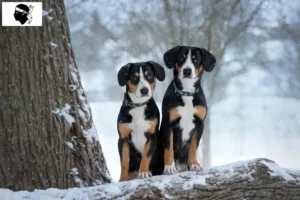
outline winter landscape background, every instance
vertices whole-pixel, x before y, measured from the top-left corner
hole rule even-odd
[[[73,47],[83,86],[92,109],[93,117],[111,176],[114,181],[118,181],[120,172],[119,157],[117,147],[118,134],[116,129],[117,117],[123,96],[124,88],[119,87],[117,80],[117,72],[120,67],[130,62],[153,60],[165,67],[162,58],[164,52],[176,45],[191,45],[207,48],[215,54],[218,60],[218,64],[213,72],[204,74],[202,83],[209,106],[208,120],[205,127],[205,134],[211,136],[207,139],[210,145],[210,166],[222,165],[235,161],[263,157],[272,159],[282,167],[300,169],[299,153],[300,149],[300,23],[300,2],[295,0],[287,1],[279,0],[267,1],[263,0],[251,1],[227,0],[222,1],[214,0],[210,1],[162,0],[134,1],[65,0]],[[160,108],[163,95],[172,77],[172,71],[164,67],[168,76],[164,82],[158,82],[155,94],[156,101]]]

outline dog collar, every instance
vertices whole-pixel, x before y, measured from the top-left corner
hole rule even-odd
[[[175,81],[173,81],[174,83],[175,92],[181,95],[182,96],[192,96],[199,91],[199,88],[196,88],[198,89],[194,92],[196,93],[193,93],[185,91],[179,90],[176,86]]]
[[[125,106],[127,106],[133,108],[142,106],[147,104],[152,98],[151,98],[145,102],[141,103],[134,103],[130,100],[127,98],[126,93],[124,95],[125,99],[124,97],[125,100],[124,101]]]

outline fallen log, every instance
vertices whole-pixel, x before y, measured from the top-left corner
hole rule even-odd
[[[273,161],[263,158],[246,161],[241,161],[222,166],[215,167],[206,169],[201,172],[184,172],[168,176],[166,175],[153,177],[148,179],[143,179],[135,180],[119,183],[113,183],[97,186],[85,188],[73,188],[65,190],[54,189],[42,190],[36,190],[33,192],[22,191],[16,193],[6,189],[0,189],[0,195],[15,200],[14,197],[27,200],[42,199],[89,200],[116,199],[151,199],[155,200],[162,199],[220,199],[225,200],[238,199],[282,199],[287,200],[294,199],[300,200],[300,170],[285,169],[280,167]]]

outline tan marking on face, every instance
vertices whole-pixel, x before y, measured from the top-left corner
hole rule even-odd
[[[118,128],[121,138],[123,139],[128,138],[132,131],[133,130],[129,128],[127,124],[120,123],[118,124]]]
[[[190,144],[189,149],[188,161],[189,165],[196,164],[196,165],[200,163],[198,162],[197,157],[197,145],[196,132],[194,132],[192,137],[191,140]]]
[[[150,86],[152,93],[154,92],[156,85],[156,79],[154,79],[154,82],[150,84]]]
[[[199,119],[204,120],[204,118],[205,118],[207,113],[206,108],[206,107],[199,105],[194,107],[196,111],[196,113],[195,113]]]
[[[169,165],[169,166],[173,164],[174,160],[174,156],[173,141],[173,132],[170,133],[170,139],[169,137],[170,143],[169,148],[165,148],[164,151],[164,163],[165,165]]]
[[[145,144],[143,156],[140,164],[139,171],[140,172],[149,172],[149,166],[152,156],[148,156],[148,153],[150,149],[152,141],[150,140],[148,140],[150,141]]]
[[[177,107],[175,108],[170,109],[169,114],[169,122],[172,122],[178,119],[180,115],[179,114],[178,108]]]
[[[143,73],[147,76],[148,75],[148,71],[146,71]]]
[[[137,89],[138,85],[136,85],[132,84],[130,80],[128,82],[129,89],[131,93],[135,93]]]
[[[147,130],[148,133],[153,134],[155,133],[158,122],[158,119],[156,118],[150,121],[150,126]]]
[[[186,58],[186,54],[184,54],[183,57]]]
[[[137,71],[135,74],[136,77],[139,77],[139,73]]]
[[[178,73],[180,73],[182,68],[183,67],[179,66],[176,62],[176,69]]]
[[[195,74],[198,78],[199,77],[202,70],[202,66],[199,67],[201,68],[195,68]]]
[[[195,59],[196,56],[194,55],[193,54],[192,59]]]
[[[123,143],[122,151],[121,168],[120,182],[130,180],[129,173],[128,174],[129,169],[130,155],[130,151],[129,144],[126,142]]]

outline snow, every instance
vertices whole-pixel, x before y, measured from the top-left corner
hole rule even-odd
[[[83,122],[84,123],[90,122],[92,114],[91,113],[91,108],[88,102],[85,94],[79,82],[79,80],[78,71],[74,65],[75,64],[70,64],[69,66],[71,78],[72,78],[73,84],[69,85],[70,89],[75,90],[76,90],[77,96],[79,100],[79,104],[77,105],[76,105],[78,109],[78,113],[80,118]],[[85,127],[81,126],[82,132],[83,132],[83,136],[90,142],[98,141],[98,135],[94,124],[93,122],[91,127],[87,129]]]
[[[88,122],[84,112],[81,108],[80,110],[80,106],[78,106],[79,108],[78,107],[78,112],[80,119],[84,122]]]
[[[72,79],[76,85],[77,83],[78,85],[78,80],[76,72],[77,72],[75,69],[74,65],[72,64],[69,65],[69,66],[71,74]]]
[[[71,106],[70,105],[66,103],[64,107],[60,110],[61,109],[55,109],[57,110],[53,111],[53,113],[59,115],[59,116],[63,116],[70,125],[73,125],[71,124],[75,122],[74,116],[73,118],[72,114],[71,116],[69,112],[71,108]]]
[[[82,127],[81,127],[83,132],[83,136],[90,142],[97,141],[99,140],[98,137],[97,129],[96,128],[94,124],[95,123],[93,123],[91,128],[86,130]]]
[[[253,159],[259,157],[265,157],[273,160],[281,166],[291,168],[300,169],[300,160],[295,159],[298,155],[300,148],[298,144],[300,144],[299,132],[300,126],[300,113],[294,110],[300,110],[300,102],[294,99],[274,97],[256,97],[245,96],[241,97],[232,97],[219,103],[212,107],[209,114],[212,116],[211,131],[212,129],[211,141],[212,165],[214,166],[239,160]]]
[[[207,115],[211,115],[211,156],[212,166],[217,166],[241,160],[254,159],[260,157],[264,157],[273,160],[281,166],[287,168],[300,169],[300,160],[296,159],[300,151],[300,140],[299,135],[300,123],[300,113],[294,110],[300,110],[300,102],[294,99],[281,98],[277,97],[249,97],[251,96],[238,97],[232,96],[232,97],[218,103],[212,107]],[[109,101],[111,102],[91,103],[93,118],[97,130],[104,155],[113,181],[118,181],[120,174],[120,162],[117,144],[118,140],[117,123],[117,118],[121,104],[121,102]],[[198,153],[199,157],[202,156],[200,147]],[[157,102],[158,108],[161,109],[161,103]]]
[[[65,144],[72,150],[75,151],[74,145],[70,142],[66,142]]]
[[[78,185],[82,188],[87,186],[87,184],[82,180],[78,177],[79,173],[77,168],[72,168],[70,173],[72,176],[74,181],[78,184],[80,184]]]
[[[42,14],[43,18],[45,15],[49,21],[52,21],[53,19],[54,18],[49,15],[53,10],[52,8],[50,9],[48,10],[50,11],[42,10]]]
[[[171,189],[181,188],[184,190],[192,189],[196,185],[200,185],[215,184],[207,181],[210,178],[216,179],[216,181],[223,180],[223,178],[229,178],[240,174],[244,179],[248,176],[247,180],[251,181],[252,175],[254,169],[250,170],[250,166],[255,165],[258,161],[268,167],[272,172],[269,171],[271,176],[281,176],[287,181],[295,179],[288,173],[289,170],[280,168],[275,164],[265,160],[261,160],[253,159],[255,160],[242,161],[212,168],[208,168],[201,172],[184,172],[169,176],[168,175],[156,176],[149,179],[138,179],[126,182],[106,184],[102,185],[84,188],[74,188],[63,190],[55,189],[53,188],[45,190],[34,190],[34,192],[21,191],[17,192],[13,192],[7,189],[0,189],[0,195],[5,199],[16,200],[29,199],[34,200],[43,199],[56,200],[60,199],[69,200],[102,199],[102,198],[109,199],[114,198],[122,194],[126,191],[126,196],[119,197],[119,199],[125,199],[133,194],[137,188],[144,188],[155,187],[159,190],[173,188]],[[75,178],[74,180],[82,184],[80,179],[76,178],[78,174],[78,169],[73,167],[71,173]],[[164,197],[171,199],[172,197],[168,195]],[[293,171],[294,175],[298,171]],[[237,173],[243,170],[243,173]]]
[[[291,181],[295,180],[291,175],[286,172],[287,171],[281,168],[275,163],[266,162],[264,159],[263,161],[259,161],[262,163],[266,165],[272,172],[270,172],[268,173],[272,176],[278,177],[277,176],[283,177],[282,178],[287,181]]]
[[[52,42],[50,42],[50,46],[54,48],[56,48],[58,45],[56,43]]]
[[[51,9],[48,10],[50,11],[42,10],[42,16],[48,16],[50,12],[51,13],[53,11],[52,7]]]
[[[90,112],[91,107],[89,105],[87,101],[87,99],[85,95],[83,90],[81,89],[77,89],[78,96],[80,101],[80,105],[84,113],[85,114],[80,116],[84,118],[85,119],[82,121],[87,122],[91,119],[91,110]]]
[[[208,168],[201,172],[184,172],[173,175],[169,175],[155,176],[150,179],[138,179],[130,181],[118,183],[114,183],[82,188],[72,188],[63,190],[52,188],[45,190],[41,190],[37,189],[32,192],[24,191],[13,192],[7,189],[0,189],[0,196],[6,200],[37,200],[41,199],[46,200],[57,200],[61,199],[68,200],[72,200],[115,199],[113,198],[122,199],[126,199],[135,193],[137,188],[141,189],[153,187],[159,190],[169,190],[171,187],[173,191],[179,188],[186,190],[193,189],[195,185],[209,186],[224,180],[224,178],[228,178],[238,176],[244,177],[248,176],[247,180],[251,182],[252,173],[256,172],[252,166],[260,162],[269,168],[273,172],[269,172],[271,176],[281,176],[285,178],[285,180],[294,180],[289,173],[289,170],[280,168],[275,164],[270,161],[253,159],[253,160],[241,161],[213,168]],[[71,173],[75,178],[76,181],[80,182],[81,180],[76,179],[78,172],[78,168],[73,168]],[[167,199],[172,199],[172,196],[165,194]],[[299,173],[294,170],[292,174]],[[125,193],[126,191],[126,196],[120,196]],[[298,185],[298,182],[294,183]]]
[[[63,200],[89,200],[88,194],[84,193],[84,191],[77,189],[62,190],[51,188],[52,189],[42,190],[34,190],[34,192],[22,191],[14,192],[10,190],[6,189],[0,189],[0,193],[1,199],[6,200],[30,200],[59,200],[63,199],[60,197],[64,196]]]

